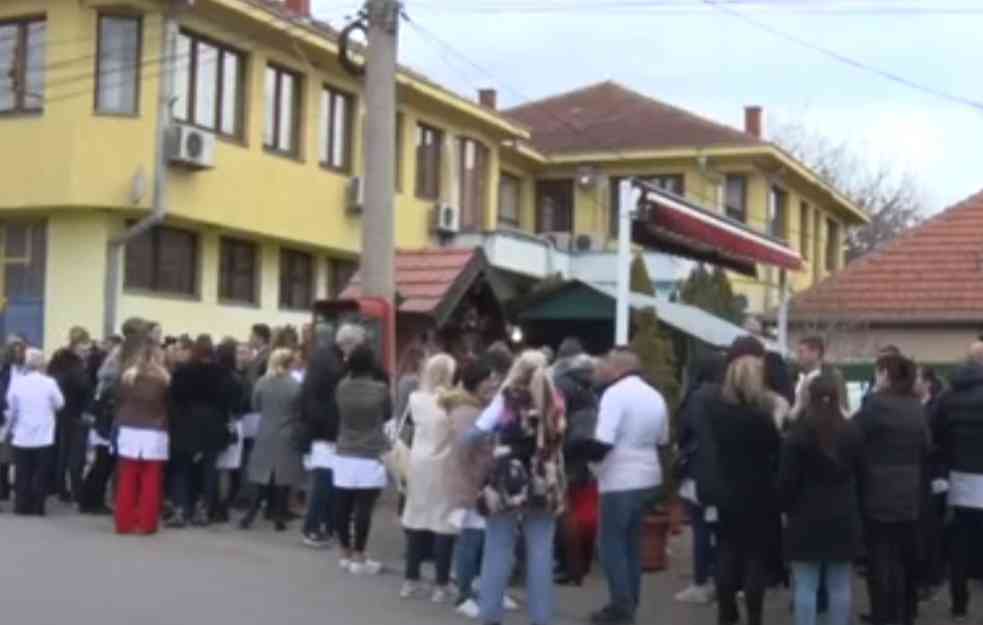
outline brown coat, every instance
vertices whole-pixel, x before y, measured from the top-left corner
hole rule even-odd
[[[448,486],[456,508],[470,509],[474,507],[479,493],[493,465],[493,448],[491,440],[476,447],[469,446],[464,443],[465,435],[472,430],[483,409],[479,399],[463,390],[455,389],[440,398],[440,402],[448,414],[452,425],[454,440],[451,464],[455,468]]]
[[[119,405],[116,420],[117,427],[130,427],[148,430],[167,431],[168,427],[168,381],[160,377],[141,374],[131,383],[121,382]]]

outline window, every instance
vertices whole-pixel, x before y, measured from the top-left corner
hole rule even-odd
[[[572,180],[546,180],[537,182],[537,202],[536,229],[537,233],[554,232],[573,232],[573,202],[574,196]]]
[[[141,44],[142,36],[141,19],[136,16],[124,16],[100,15],[98,21],[98,45],[96,87],[96,110],[101,113],[118,114],[137,114],[139,105],[139,84],[141,60]]]
[[[435,200],[439,198],[440,190],[440,179],[441,157],[443,138],[443,132],[434,128],[421,124],[417,127],[417,147],[416,159],[417,163],[416,196],[422,199]]]
[[[351,172],[352,156],[352,130],[354,115],[353,96],[326,86],[322,91],[321,98],[321,115],[320,158],[321,164],[332,169],[347,173]]]
[[[800,252],[803,259],[808,260],[810,256],[810,248],[812,244],[810,206],[805,202],[801,202],[800,207]]]
[[[521,180],[515,176],[502,172],[499,178],[499,194],[498,223],[504,225],[516,228],[520,228]]]
[[[747,219],[747,178],[745,175],[727,174],[725,181],[725,194],[724,203],[726,216],[742,223],[746,223]]]
[[[460,227],[464,230],[479,230],[483,227],[486,204],[485,199],[487,184],[487,176],[488,150],[482,143],[471,139],[463,138],[458,141],[459,189],[459,205],[461,213]]]
[[[40,112],[44,109],[46,52],[47,34],[45,18],[31,18],[12,21],[0,22],[0,113],[9,113]]]
[[[224,301],[257,305],[259,301],[259,257],[258,246],[252,242],[223,237],[220,243],[219,298]]]
[[[772,236],[783,240],[787,240],[787,192],[776,186],[772,186],[769,196],[768,234]]]
[[[146,290],[155,292],[193,296],[197,295],[197,276],[198,236],[193,232],[171,227],[157,226],[131,240],[126,246],[125,288]]]
[[[182,32],[178,38],[176,99],[173,111],[176,119],[232,138],[242,138],[244,126],[244,55],[226,46],[189,32]]]
[[[338,259],[328,259],[328,283],[327,294],[330,299],[338,299],[358,270],[358,264],[354,261]]]
[[[267,67],[265,77],[266,118],[264,136],[264,146],[271,150],[294,156],[299,155],[299,138],[301,113],[301,78],[296,74],[273,65]]]
[[[683,174],[668,174],[645,177],[643,179],[648,182],[653,184],[659,188],[681,196],[685,196],[685,179]]]
[[[830,219],[827,219],[826,259],[826,267],[827,271],[835,271],[839,268],[841,253],[840,231],[839,224]]]
[[[280,307],[285,309],[306,310],[311,308],[314,298],[314,260],[311,254],[283,249],[280,255]]]

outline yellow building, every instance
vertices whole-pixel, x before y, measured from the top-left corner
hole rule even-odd
[[[0,5],[0,136],[4,165],[0,172],[5,305],[3,331],[23,333],[49,350],[61,343],[73,324],[103,330],[108,292],[118,294],[115,322],[137,315],[161,321],[166,331],[245,336],[253,323],[303,323],[313,300],[336,295],[356,268],[360,251],[359,180],[363,165],[364,89],[340,65],[337,33],[272,1],[198,0],[177,13],[181,28],[176,58],[164,55],[164,0],[7,0]],[[480,103],[453,93],[406,69],[398,74],[396,241],[401,248],[482,245],[500,268],[535,278],[557,272],[610,274],[611,179],[626,175],[666,176],[667,185],[681,179],[685,195],[706,205],[709,198],[733,196],[736,177],[743,176],[743,213],[751,226],[766,228],[769,186],[782,189],[784,234],[810,258],[809,270],[787,278],[794,288],[806,287],[841,264],[843,229],[864,221],[860,212],[793,159],[761,140],[706,143],[699,133],[672,145],[619,143],[639,120],[635,118],[615,134],[602,119],[576,125],[576,111],[536,113],[542,102],[504,113],[495,110],[493,92],[485,92]],[[106,284],[109,242],[152,211],[160,80],[172,60],[177,65],[166,187],[166,222],[128,243],[119,284]],[[552,117],[575,119],[576,140],[560,146],[545,139]],[[438,205],[456,209],[460,224],[435,233],[432,218]],[[764,309],[769,291],[759,282],[739,284],[755,311]],[[573,102],[583,93],[630,92],[606,83],[546,103]],[[656,136],[666,119],[653,117],[642,121]],[[516,265],[510,244],[520,245],[524,264]],[[724,128],[699,119],[694,127]],[[669,108],[632,93],[653,106]],[[749,134],[727,129],[736,138]]]

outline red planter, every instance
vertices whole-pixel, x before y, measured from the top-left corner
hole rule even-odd
[[[683,502],[679,497],[673,497],[669,504],[670,532],[674,536],[682,535],[683,527],[686,521],[686,517]]]
[[[668,566],[667,547],[671,523],[669,514],[650,514],[643,519],[642,528],[642,562],[643,570],[647,572],[653,572],[665,570]]]

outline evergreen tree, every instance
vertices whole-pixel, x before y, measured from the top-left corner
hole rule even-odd
[[[745,316],[744,305],[740,298],[735,295],[725,271],[718,267],[711,270],[701,263],[692,272],[680,287],[680,298],[682,302],[692,305],[736,325],[743,325]]]
[[[660,322],[655,308],[647,308],[636,312],[633,316],[634,334],[631,341],[631,347],[638,355],[642,363],[643,370],[649,380],[663,395],[672,410],[675,406],[680,394],[679,377],[677,373],[675,350],[671,334]],[[655,290],[649,278],[645,263],[641,256],[637,256],[632,263],[631,272],[631,288],[632,292],[655,296]]]

